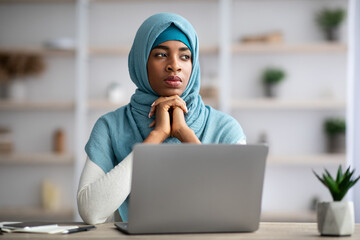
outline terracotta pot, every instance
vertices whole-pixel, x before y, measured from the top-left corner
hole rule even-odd
[[[345,202],[339,201],[333,202],[322,202],[318,203],[317,208],[317,221],[318,229],[321,235],[340,236],[348,236],[354,233],[354,206],[353,202],[343,201]]]

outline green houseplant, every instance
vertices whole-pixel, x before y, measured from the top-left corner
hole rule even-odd
[[[325,120],[324,125],[324,130],[327,136],[327,151],[330,153],[344,153],[345,151],[345,142],[346,124],[345,120],[340,118],[330,118]]]
[[[275,97],[276,95],[275,90],[276,92],[276,85],[277,85],[282,81],[283,81],[286,75],[284,71],[282,69],[278,68],[268,68],[264,70],[262,74],[262,82],[264,86],[265,94],[266,97]]]
[[[316,21],[317,23],[324,33],[326,40],[331,41],[336,41],[338,38],[337,32],[340,25],[343,21],[346,15],[345,10],[340,8],[332,9],[328,8],[324,8],[317,13],[316,17]]]
[[[336,178],[333,178],[327,169],[320,177],[316,172],[313,171],[318,180],[323,183],[328,189],[333,199],[333,202],[322,202],[318,203],[317,210],[317,218],[318,228],[319,232],[323,235],[333,235],[338,236],[351,235],[354,231],[354,209],[353,202],[346,201],[342,201],[342,200],[350,188],[354,186],[360,178],[360,175],[356,178],[353,177],[355,169],[351,171],[349,166],[344,173],[342,170],[341,164],[337,171]]]

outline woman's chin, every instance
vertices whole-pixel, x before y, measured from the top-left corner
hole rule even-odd
[[[181,96],[183,92],[182,90],[178,89],[169,89],[171,90],[166,90],[159,93],[158,94],[162,97],[176,96],[175,95]]]

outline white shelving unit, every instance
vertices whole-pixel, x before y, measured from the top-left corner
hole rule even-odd
[[[274,99],[270,99],[258,98],[260,99],[255,99],[233,100],[231,104],[233,109],[248,110],[339,110],[344,111],[346,108],[346,103],[345,101],[330,99],[308,100],[296,100]]]
[[[46,101],[48,102],[40,101],[15,101],[3,100],[1,101],[0,102],[0,110],[5,111],[39,111],[37,110],[46,111],[51,111],[68,110],[72,111],[76,108],[74,102],[70,101]]]
[[[72,132],[76,104],[68,92],[72,91],[76,76],[71,72],[71,68],[75,68],[73,62],[77,52],[76,48],[58,49],[43,48],[44,41],[59,37],[59,34],[69,34],[71,27],[75,25],[75,0],[0,0],[0,17],[8,19],[1,21],[0,27],[2,34],[0,42],[0,53],[27,54],[37,54],[45,58],[46,72],[40,76],[24,79],[28,93],[27,97],[23,100],[0,100],[0,125],[10,129],[13,142],[13,152],[0,154],[0,188],[2,192],[0,199],[0,217],[1,221],[17,220],[28,221],[32,220],[67,221],[73,220],[76,206],[72,203],[74,183],[73,175],[75,159],[72,148],[73,136]],[[61,194],[59,201],[60,205],[58,209],[47,210],[42,207],[41,198],[41,183],[45,179],[56,185]],[[53,133],[58,128],[65,129],[66,151],[61,154],[53,153],[52,148]],[[68,88],[64,91],[64,85]]]
[[[287,98],[265,99],[258,95],[250,97],[237,96],[232,90],[239,86],[233,83],[239,81],[235,73],[252,72],[255,68],[247,70],[236,66],[240,58],[248,58],[250,63],[262,62],[275,63],[284,62],[281,58],[300,56],[304,58],[321,55],[328,59],[347,55],[347,46],[346,41],[338,43],[327,43],[318,39],[311,41],[287,41],[283,44],[241,44],[235,41],[233,35],[237,26],[235,12],[249,3],[252,7],[265,1],[215,0],[177,1],[154,0],[154,9],[149,5],[149,1],[141,0],[132,1],[128,0],[0,0],[0,5],[17,4],[14,8],[32,4],[36,6],[70,4],[76,13],[75,21],[78,44],[75,49],[59,50],[48,49],[30,43],[15,47],[11,42],[5,45],[0,42],[0,52],[31,52],[43,55],[48,61],[67,61],[74,70],[73,82],[68,87],[75,90],[73,98],[69,100],[30,100],[21,102],[7,101],[0,101],[0,112],[8,115],[15,114],[14,118],[34,112],[41,113],[41,117],[58,113],[70,115],[73,146],[72,153],[60,156],[43,151],[24,155],[16,153],[6,156],[0,155],[0,165],[12,168],[31,165],[46,165],[50,168],[57,164],[71,167],[74,171],[74,186],[76,187],[85,157],[83,149],[93,122],[104,112],[111,111],[126,103],[110,103],[100,91],[104,91],[105,85],[110,83],[107,79],[119,75],[127,81],[127,59],[131,43],[122,36],[125,31],[128,35],[136,33],[131,24],[127,26],[122,21],[139,23],[156,11],[167,11],[178,12],[192,22],[199,34],[201,47],[200,52],[203,75],[214,73],[218,76],[219,99],[204,99],[205,103],[232,114],[243,124],[247,116],[242,117],[242,112],[252,116],[261,114],[260,124],[266,114],[281,111],[278,115],[289,116],[295,112],[315,115],[321,112],[322,116],[335,114],[344,116],[347,104],[344,98],[304,98],[297,96],[292,99]],[[277,152],[269,156],[268,163],[269,167],[309,168],[323,166],[335,166],[346,163],[346,155],[328,155],[320,150],[316,152],[295,153]],[[265,210],[263,219],[272,220],[306,221],[313,218],[313,214],[299,214],[308,211],[301,209],[273,215],[270,208]],[[110,25],[108,31],[118,39],[116,43],[101,42],[101,38],[93,40],[94,32],[99,30],[98,20]],[[205,19],[198,15],[199,11],[190,11],[187,5],[204,6],[204,12],[208,11],[212,13],[215,25],[208,29],[203,29]],[[147,9],[143,9],[138,5],[138,15],[132,16],[122,12],[115,17],[111,6],[120,11],[120,7],[133,9],[132,4],[145,4]],[[284,4],[288,8],[290,4],[296,4],[302,1],[306,2],[306,6],[313,4],[325,7],[326,1],[312,1],[300,0],[292,1],[280,0],[273,4]],[[28,217],[35,216],[46,219],[48,213],[36,208],[29,212],[22,210]],[[248,21],[248,25],[263,31],[263,27],[273,23]],[[0,205],[0,215],[18,215],[18,211],[4,211]],[[302,61],[301,65],[292,66],[291,71],[308,63]],[[68,216],[77,211],[64,209]],[[116,32],[112,31],[114,25],[123,30]],[[252,81],[247,74],[241,81]],[[52,74],[61,74],[60,70],[53,70]],[[332,4],[342,2],[339,0],[331,0]],[[104,11],[109,11],[108,15],[100,13]],[[116,64],[106,62],[117,60]],[[75,193],[72,200],[75,207]],[[312,81],[317,81],[317,76],[314,76]],[[254,85],[244,83],[245,87]],[[250,128],[244,132],[252,132]],[[104,33],[104,38],[110,37]],[[267,0],[266,4],[274,0]],[[284,28],[285,35],[288,28]],[[277,57],[271,59],[272,54]],[[181,3],[175,8],[176,3]],[[55,213],[61,217],[65,216]]]
[[[68,154],[64,154],[44,153],[16,153],[12,154],[1,154],[0,157],[0,165],[10,165],[14,166],[25,165],[29,166],[34,165],[73,165],[74,161],[74,157],[72,155]]]

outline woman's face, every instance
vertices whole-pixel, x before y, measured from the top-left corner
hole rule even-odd
[[[171,96],[176,95],[180,96],[184,92],[189,81],[192,70],[192,66],[191,53],[190,49],[183,43],[179,41],[167,41],[160,44],[153,49],[150,53],[147,64],[147,71],[149,82],[152,88],[155,92],[161,96]]]

